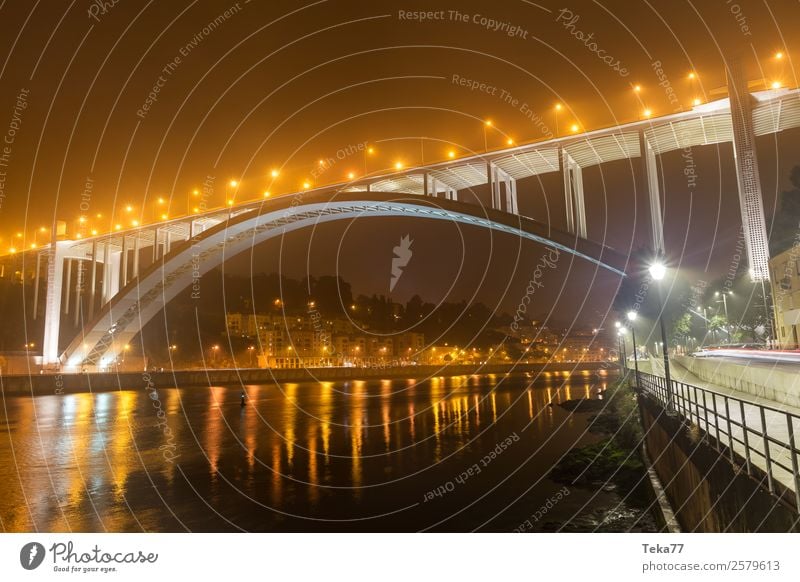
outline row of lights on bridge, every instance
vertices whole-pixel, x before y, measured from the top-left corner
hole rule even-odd
[[[641,118],[648,119],[654,115],[652,108],[648,106],[642,96],[643,86],[637,83],[631,86],[638,103],[642,107]],[[90,219],[86,216],[79,216],[78,221],[80,226],[75,238],[82,238],[87,235],[95,236],[101,233],[100,229],[88,225]],[[168,205],[166,198],[160,197],[155,201],[154,222],[166,221],[171,218],[167,209]],[[497,128],[491,119],[485,119],[483,123],[485,145],[487,143],[486,130],[496,129],[503,135],[506,146],[514,146],[515,140]],[[20,246],[14,245],[8,249],[11,255],[23,248],[37,249],[38,245],[37,240],[25,246],[23,233],[16,233],[15,237],[20,240]],[[135,228],[141,226],[143,221],[139,219],[132,218],[126,222],[114,222],[113,231],[121,231],[126,227]],[[226,185],[235,190],[231,197],[226,189],[226,204],[229,208],[235,205],[235,194],[241,183],[233,178]],[[203,210],[202,206],[190,199],[187,203],[187,215],[198,214]],[[556,133],[558,137],[558,117],[567,107],[559,102],[553,106]],[[367,174],[367,157],[378,153],[372,145],[364,149],[364,174]],[[569,126],[569,131],[573,134],[579,133],[582,129],[578,121],[573,121]],[[778,79],[771,82],[765,81],[765,85],[773,89],[780,89],[783,85]],[[396,171],[402,171],[406,166],[402,160],[396,160],[391,167]],[[446,153],[447,158],[453,160],[459,157],[459,153],[454,149],[449,149]],[[779,50],[773,55],[774,61],[781,62],[785,59],[785,54]],[[695,71],[690,71],[687,75],[687,79],[694,84],[699,78]],[[346,175],[347,181],[352,181],[359,177],[355,171],[349,171]],[[280,170],[274,168],[269,172],[273,181],[280,176]],[[309,190],[312,186],[311,181],[307,179],[302,182],[302,190]],[[134,207],[129,204],[124,207],[125,215],[133,215]],[[704,101],[696,96],[692,101],[693,106],[701,105]],[[266,199],[271,197],[270,189],[263,191],[262,198]],[[196,198],[200,196],[201,191],[195,188],[190,194]],[[50,231],[45,226],[36,231],[43,234]],[[321,158],[318,163],[323,169],[328,163]],[[99,212],[95,218],[102,219],[103,215]]]

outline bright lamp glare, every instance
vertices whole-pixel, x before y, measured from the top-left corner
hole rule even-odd
[[[633,321],[635,321],[637,317],[637,312],[632,310],[628,312],[627,315],[628,320]]]
[[[662,263],[658,262],[653,264],[649,268],[649,272],[653,279],[658,281],[663,279],[666,273],[666,266]]]

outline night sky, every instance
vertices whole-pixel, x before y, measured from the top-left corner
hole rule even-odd
[[[493,121],[485,136],[490,149],[541,139],[546,130],[567,134],[572,123],[590,130],[638,119],[646,107],[657,116],[722,96],[725,58],[741,53],[750,79],[798,86],[792,66],[800,14],[796,2],[536,2],[520,1],[454,3],[430,2],[148,2],[5,2],[1,3],[0,133],[16,119],[0,210],[0,246],[9,247],[19,231],[32,243],[35,230],[58,219],[73,223],[83,211],[100,232],[134,220],[149,222],[162,211],[155,200],[168,198],[170,216],[185,214],[192,191],[210,177],[216,186],[208,206],[222,206],[229,197],[243,200],[296,191],[305,180],[319,186],[365,173],[364,143],[377,150],[367,161],[367,173],[445,159],[450,149],[464,155],[484,149],[484,119]],[[369,219],[327,225],[265,244],[225,266],[235,272],[279,270],[293,277],[339,273],[359,292],[388,294],[392,249],[406,233],[413,239],[414,257],[391,297],[402,302],[417,293],[430,301],[476,298],[509,310],[515,306],[543,249],[510,237],[446,224],[397,219]],[[670,263],[691,277],[711,279],[727,270],[735,251],[740,219],[730,143],[694,149],[698,177],[695,192],[687,191],[680,151],[663,157],[666,237]],[[637,158],[584,170],[590,237],[627,254],[649,241],[649,221]],[[561,320],[598,325],[619,282],[589,265],[563,259],[542,296],[541,313],[553,312]],[[768,221],[792,166],[800,162],[800,133],[796,130],[759,140],[760,163]],[[564,204],[555,173],[520,182],[520,213],[564,230]],[[673,105],[652,63],[660,62],[680,105]],[[234,178],[241,183],[235,191],[224,186]],[[335,160],[320,172],[319,159]],[[474,195],[486,202],[486,192],[477,189]],[[430,13],[421,22],[414,11]]]

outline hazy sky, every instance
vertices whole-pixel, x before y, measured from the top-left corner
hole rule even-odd
[[[749,78],[797,86],[792,67],[800,15],[796,2],[726,1],[502,2],[359,2],[343,0],[311,2],[124,2],[5,2],[0,7],[5,33],[0,38],[0,133],[15,128],[6,160],[0,220],[0,244],[7,246],[16,232],[30,233],[56,218],[72,222],[84,211],[100,231],[135,219],[146,222],[162,212],[155,199],[169,198],[171,215],[184,214],[191,191],[210,179],[215,190],[206,203],[219,207],[228,196],[244,199],[293,191],[306,179],[317,185],[341,181],[350,172],[364,174],[363,143],[376,148],[365,169],[372,174],[402,161],[406,166],[445,158],[449,149],[465,153],[484,149],[484,119],[494,122],[486,137],[489,148],[500,148],[509,137],[519,143],[540,139],[546,130],[566,133],[573,122],[588,130],[636,119],[646,107],[658,115],[689,107],[694,99],[717,99],[724,84],[724,58],[744,55]],[[416,256],[436,259],[412,261],[396,297],[489,296],[512,306],[542,250],[497,235],[399,220],[327,225],[313,234],[301,233],[267,246],[253,254],[253,268],[266,271],[280,267],[290,275],[342,272],[358,290],[387,292],[392,248],[405,233],[413,236]],[[697,149],[698,188],[687,193],[679,153],[663,158],[667,242],[673,262],[695,272],[727,270],[740,222],[730,145]],[[585,171],[590,237],[626,252],[649,240],[646,201],[637,185],[638,159]],[[766,206],[771,212],[775,193],[786,186],[789,168],[797,161],[797,131],[759,141]],[[520,211],[556,228],[565,228],[563,202],[555,175],[520,184]],[[591,288],[599,306],[612,295],[617,282],[604,276],[591,283],[593,269],[575,265],[581,283],[569,298],[570,313]],[[250,269],[251,257],[243,257],[231,266]],[[225,183],[236,178],[240,188],[226,192]],[[319,173],[320,158],[336,161]],[[643,86],[638,98],[631,89],[634,83]],[[273,181],[269,172],[278,167],[282,174]]]

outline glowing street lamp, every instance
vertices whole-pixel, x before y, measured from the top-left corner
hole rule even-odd
[[[371,147],[366,147],[363,151],[364,175],[368,175],[368,166],[367,162],[368,156],[373,156],[376,151],[374,147],[370,146]]]
[[[729,317],[728,314],[727,301],[726,297],[729,295],[733,296],[733,292],[729,290],[729,291],[725,292],[725,291],[721,292],[717,291],[714,293],[715,297],[721,296],[724,307],[724,311],[726,320],[727,322]]]
[[[657,281],[656,288],[656,295],[658,300],[659,318],[659,323],[661,335],[661,340],[663,345],[662,352],[664,364],[665,378],[665,383],[667,390],[667,412],[671,413],[673,409],[673,400],[671,379],[669,363],[669,350],[665,328],[663,317],[664,308],[660,283],[664,278],[666,274],[666,266],[660,259],[656,259],[650,266],[648,270],[653,280]]]

